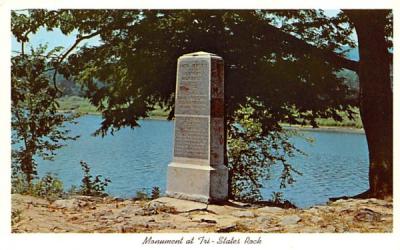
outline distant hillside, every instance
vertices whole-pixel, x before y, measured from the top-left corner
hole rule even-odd
[[[66,79],[62,74],[57,74],[56,80],[57,82],[57,87],[58,87],[62,90],[63,94],[63,96],[83,96],[83,92],[81,90],[80,85],[75,82],[71,80]],[[46,72],[46,73],[49,78],[52,79],[54,72],[54,70],[50,70]]]
[[[63,92],[63,96],[78,96],[83,97],[84,95],[79,84],[71,80],[66,79],[63,75],[59,74],[57,76],[57,81],[60,88]],[[345,78],[345,83],[353,89],[358,89],[359,85],[358,81],[358,77],[356,73],[352,71],[344,69],[338,74],[341,77]],[[358,48],[352,48],[346,53],[346,57],[349,59],[357,61],[359,60],[359,57]],[[49,77],[53,76],[54,71],[48,71],[47,73]],[[344,50],[346,49],[345,47]]]

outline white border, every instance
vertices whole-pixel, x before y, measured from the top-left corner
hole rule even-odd
[[[222,9],[287,8],[291,9],[302,8],[321,8],[326,9],[349,8],[395,8],[394,29],[395,53],[397,49],[397,42],[399,38],[399,13],[394,1],[382,0],[378,1],[374,0],[352,1],[348,0],[322,1],[318,3],[314,0],[279,1],[275,0],[264,1],[260,0],[233,0],[225,1],[205,0],[201,1],[181,0],[116,0],[104,2],[93,0],[65,0],[61,1],[51,0],[0,0],[1,45],[0,50],[1,59],[0,75],[2,80],[0,86],[0,139],[2,143],[0,149],[0,244],[2,249],[85,249],[156,249],[161,248],[168,249],[183,248],[179,246],[140,245],[147,234],[33,234],[10,234],[10,183],[10,88],[10,54],[11,48],[10,43],[10,9],[40,8],[114,8],[139,8],[180,9],[193,8]],[[395,221],[394,233],[388,234],[261,234],[263,245],[249,246],[256,249],[340,249],[395,249],[399,244],[399,207],[397,203],[399,199],[398,185],[399,175],[397,165],[399,161],[397,139],[399,135],[397,131],[399,120],[395,118],[398,113],[399,101],[397,100],[398,88],[396,84],[400,80],[397,74],[399,67],[397,55],[395,55],[394,70],[394,149],[395,165],[394,169],[395,189],[394,217]],[[192,235],[196,237],[203,234],[151,234],[154,238],[163,239]],[[209,245],[207,249],[233,248],[246,247],[245,245],[231,246]],[[249,234],[232,234],[244,238]],[[204,248],[204,246],[195,245],[190,248]],[[215,233],[209,235],[219,237]],[[250,234],[254,236],[259,234]]]

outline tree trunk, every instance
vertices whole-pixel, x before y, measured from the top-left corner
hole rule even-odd
[[[346,10],[344,11],[354,25],[357,33],[360,58],[359,64],[360,100],[360,109],[361,117],[365,131],[369,150],[369,190],[359,196],[366,197],[383,198],[392,197],[393,189],[393,96],[390,75],[390,59],[385,39],[384,29],[386,21],[387,10]]]

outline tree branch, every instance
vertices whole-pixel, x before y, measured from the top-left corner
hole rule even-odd
[[[76,39],[75,43],[63,54],[57,62],[54,68],[55,68],[55,70],[53,76],[53,82],[54,86],[58,92],[58,89],[56,85],[56,78],[58,71],[58,67],[65,58],[78,46],[80,42],[84,40],[89,39],[100,34],[100,31],[97,31],[93,33],[85,36],[82,36]]]
[[[50,21],[56,18],[60,15],[60,12],[58,11],[50,11],[46,14],[50,15],[48,14],[55,14],[55,15],[48,18],[49,19],[44,19],[43,21],[38,23],[38,24],[34,26],[38,28],[39,28],[45,24],[46,24],[47,21]],[[28,37],[28,35],[32,32],[34,28],[31,28],[27,30],[23,35],[23,37],[25,37],[27,41],[29,40]]]
[[[274,26],[269,24],[265,24],[264,27],[268,33],[274,34],[274,39],[283,41],[287,41],[289,46],[294,48],[294,50],[306,51],[317,57],[323,57],[323,58],[336,66],[358,72],[359,66],[358,62],[342,57],[336,53],[329,50],[318,48],[302,40],[284,32],[278,28]]]

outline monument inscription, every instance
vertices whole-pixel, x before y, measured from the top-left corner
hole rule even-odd
[[[177,157],[195,158],[202,159],[208,159],[208,137],[204,136],[208,134],[208,119],[199,117],[181,117],[175,121],[175,131],[174,156]]]
[[[166,195],[174,197],[206,202],[226,200],[228,191],[228,171],[224,164],[224,147],[225,143],[224,128],[224,95],[223,62],[222,58],[210,53],[198,52],[181,56],[178,60],[175,108],[175,121],[173,157],[173,161],[169,164]]]
[[[205,60],[194,59],[189,61],[180,61],[178,65],[177,94],[175,108],[175,115],[186,114],[205,115],[209,115],[209,90],[205,87],[209,81],[209,63]]]

